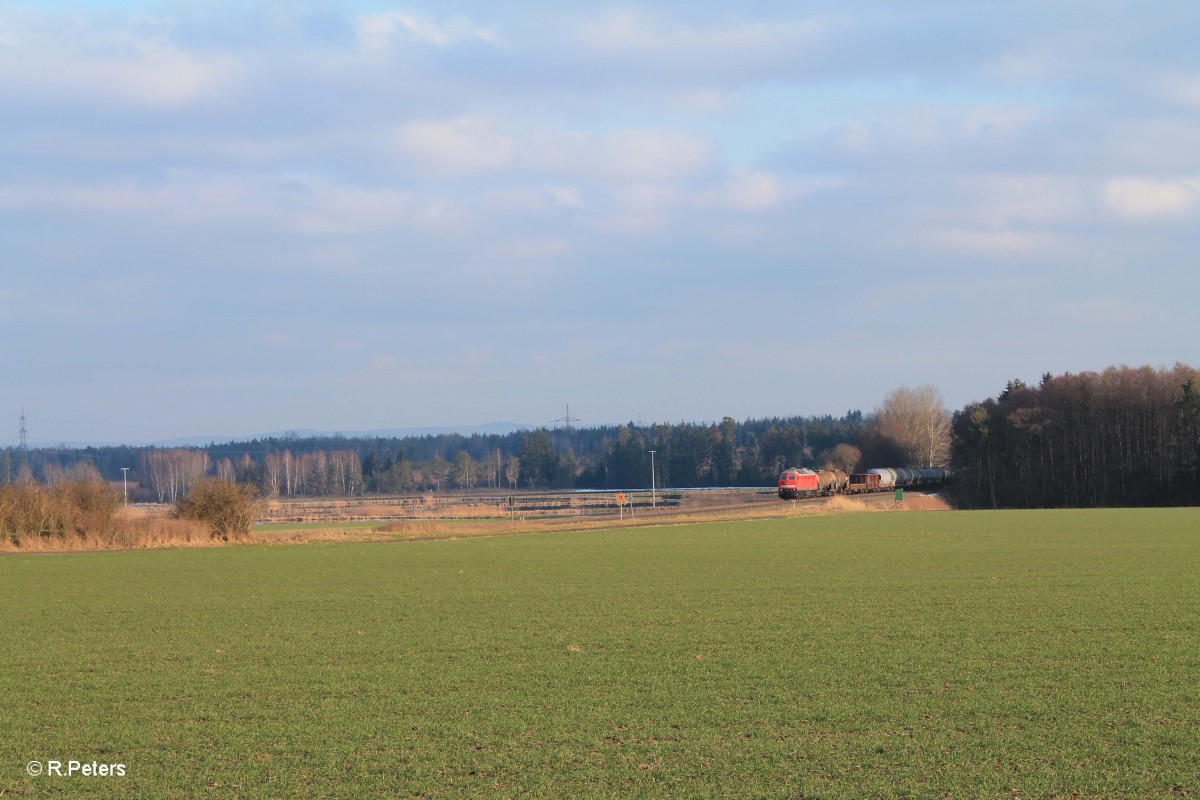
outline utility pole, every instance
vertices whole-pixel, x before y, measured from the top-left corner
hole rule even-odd
[[[656,508],[656,486],[655,463],[655,450],[650,450],[649,452],[651,456],[652,498],[652,508]]]
[[[124,494],[124,505],[128,507],[128,495],[127,474],[129,469],[130,468],[126,467],[121,468],[123,474]]]

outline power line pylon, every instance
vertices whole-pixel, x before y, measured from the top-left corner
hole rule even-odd
[[[552,420],[552,424],[560,424],[569,429],[571,428],[573,423],[577,423],[582,422],[582,420],[570,416],[569,408],[569,404],[566,405],[566,414],[558,419]]]

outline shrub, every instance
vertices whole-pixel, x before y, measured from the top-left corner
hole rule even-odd
[[[122,504],[117,492],[111,487],[99,481],[61,483],[52,490],[53,500],[63,517],[63,535],[70,533],[82,538],[106,540],[111,538],[114,532],[116,515]]]
[[[49,489],[32,483],[24,482],[0,487],[0,532],[11,546],[21,547],[52,542],[77,543],[82,540],[104,542],[113,536],[119,500],[115,492],[104,483],[86,481],[61,483]]]
[[[177,502],[175,516],[180,519],[200,521],[209,526],[212,538],[218,538],[227,541],[231,538],[238,539],[248,537],[252,529],[258,506],[254,488],[249,485],[214,479],[203,479],[197,482],[188,494]]]

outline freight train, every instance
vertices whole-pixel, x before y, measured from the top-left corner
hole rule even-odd
[[[891,491],[897,488],[912,488],[937,485],[950,481],[953,472],[948,468],[876,468],[866,472],[848,475],[840,470],[829,470],[787,469],[780,474],[778,482],[778,494],[781,499],[791,499],[838,494],[853,494]]]

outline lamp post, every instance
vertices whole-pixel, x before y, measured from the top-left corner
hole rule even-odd
[[[652,494],[652,508],[656,508],[656,486],[655,463],[655,450],[650,450],[651,460]]]
[[[124,505],[128,507],[128,494],[127,479],[128,467],[121,468],[123,474],[124,494]]]

